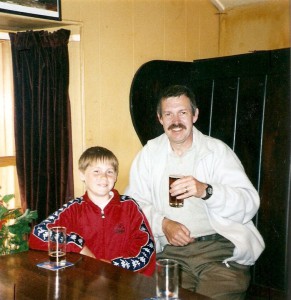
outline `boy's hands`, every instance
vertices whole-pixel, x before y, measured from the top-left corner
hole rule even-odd
[[[84,246],[80,253],[81,254],[94,258],[96,258],[95,256],[87,246]]]
[[[96,257],[95,256],[87,246],[84,246],[80,253],[80,254],[88,256],[96,259]],[[102,261],[107,263],[111,263],[111,261],[103,259],[99,259]]]

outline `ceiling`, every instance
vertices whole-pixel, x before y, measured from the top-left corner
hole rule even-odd
[[[31,18],[18,15],[2,13],[1,11],[0,24],[0,31],[23,31],[33,29],[40,29],[58,27],[66,25],[72,25],[69,23],[59,21],[55,21],[41,18],[37,18],[31,17]]]
[[[15,15],[11,14],[1,13],[0,22],[0,30],[15,31],[20,31],[32,29],[39,29],[57,27],[67,25],[72,25],[64,22],[58,21],[52,21],[44,19],[38,18],[28,18],[23,16]],[[274,0],[210,0],[217,8],[219,11],[223,12],[227,10],[235,8],[240,6],[253,4],[263,2],[272,1]]]
[[[218,10],[222,12],[227,10],[235,8],[241,6],[253,4],[270,1],[271,0],[211,0],[212,3],[216,6]]]

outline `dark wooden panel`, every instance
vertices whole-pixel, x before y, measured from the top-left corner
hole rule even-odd
[[[199,108],[199,116],[198,120],[195,125],[200,131],[204,133],[209,135],[211,130],[209,121],[211,117],[212,112],[213,92],[215,81],[211,79],[207,79],[209,80],[197,80],[192,82],[193,90],[194,92],[196,97],[197,105]]]
[[[234,133],[236,114],[236,102],[237,94],[238,82],[237,78],[227,78],[223,79],[216,79],[214,82],[213,97],[212,118],[207,121],[211,123],[210,136],[223,140],[227,144],[233,149],[234,139]]]
[[[208,80],[204,71],[205,66],[200,62],[196,66],[194,61],[194,89],[197,96],[200,115],[196,126],[205,133],[222,140],[232,148],[241,160],[245,168],[248,175],[256,188],[259,187],[258,163],[260,162],[261,146],[262,122],[265,94],[265,74],[260,75],[256,72],[246,75],[246,70],[249,70],[249,66],[244,66],[245,70],[240,66],[241,73],[237,73],[238,68],[236,64],[242,60],[236,56],[231,58],[224,58],[223,61],[228,67],[224,69],[217,74],[217,69],[221,65],[215,60],[211,59],[211,64],[207,60],[207,67],[209,67]],[[231,72],[230,66],[234,63],[236,72]],[[201,74],[204,80],[195,80]],[[263,62],[268,61],[264,52]],[[243,56],[244,63],[247,57]],[[254,63],[252,58],[251,63]],[[227,77],[222,78],[223,75]]]
[[[243,77],[249,76],[251,73],[253,77],[254,76],[263,74],[267,73],[270,67],[270,51],[261,51],[248,54],[236,55],[232,56],[216,58],[207,59],[195,60],[193,64],[193,70],[191,75],[193,81],[200,80],[218,79],[233,78],[238,76]],[[282,55],[281,51],[277,51],[277,59],[274,58],[274,63],[279,60]]]
[[[285,74],[279,74],[268,76],[267,99],[265,113],[263,148],[263,157],[261,175],[261,186],[260,190],[261,200],[261,206],[259,214],[258,223],[259,229],[264,237],[267,246],[256,266],[255,279],[258,283],[265,284],[274,288],[285,290],[287,286],[287,239],[289,228],[289,216],[290,194],[290,94],[290,76]]]
[[[238,89],[238,78],[227,78],[225,79],[217,79],[199,80],[195,81],[193,87],[197,100],[197,104],[199,108],[199,117],[195,126],[205,134],[222,140],[233,149],[234,145],[234,134],[236,118],[237,93]],[[196,74],[200,71],[196,69]]]
[[[192,63],[188,62],[157,61],[151,61],[141,66],[141,67],[137,72],[132,83],[130,97],[130,110],[134,127],[140,140],[143,145],[149,140],[163,133],[163,129],[156,117],[156,106],[160,92],[166,87],[173,84],[179,84],[191,86],[190,77]]]
[[[242,162],[247,174],[255,187],[259,190],[259,176],[261,160],[261,153],[262,147],[261,142],[262,136],[265,96],[266,82],[265,75],[258,75],[254,76],[242,77],[240,79],[239,91],[236,126],[235,146],[234,150]]]
[[[261,201],[261,207],[254,220],[266,243],[266,249],[252,268],[252,284],[249,299],[284,299],[288,292],[288,272],[291,261],[289,253],[291,249],[290,216],[290,154],[290,48],[234,56],[195,61],[191,63],[154,61],[143,66],[135,76],[131,93],[131,112],[134,125],[142,143],[145,144],[148,139],[153,138],[163,132],[155,117],[156,102],[161,89],[170,84],[185,84],[194,90],[200,112],[199,118],[196,124],[197,128],[204,133],[220,139],[227,143],[236,153],[241,160],[249,177],[260,193]]]

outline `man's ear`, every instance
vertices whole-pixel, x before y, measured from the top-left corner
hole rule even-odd
[[[195,110],[195,114],[193,116],[193,124],[197,122],[196,121],[198,120],[199,113],[199,109],[197,107]]]
[[[163,121],[161,116],[157,113],[157,117],[161,125],[163,125]]]

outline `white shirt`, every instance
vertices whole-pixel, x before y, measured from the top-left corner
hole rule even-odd
[[[170,174],[181,174],[185,176],[191,175],[196,177],[193,168],[196,164],[195,160],[197,156],[194,144],[191,145],[193,146],[180,156],[177,155],[172,149],[169,143],[168,148],[167,160],[164,177],[162,177],[161,188],[161,201],[164,201],[164,211],[165,215],[172,220],[176,221],[185,225],[191,232],[190,237],[197,237],[215,233],[215,231],[210,224],[203,200],[199,198],[191,197],[184,201],[184,207],[178,208],[170,207],[168,199],[169,192],[168,185],[168,179]]]
[[[208,200],[202,202],[210,224],[213,230],[231,241],[235,246],[233,256],[224,261],[235,261],[241,264],[253,265],[265,247],[264,241],[252,221],[259,208],[260,200],[257,192],[245,173],[242,165],[235,153],[225,144],[221,141],[204,135],[193,126],[193,140],[194,145],[190,152],[195,149],[192,175],[202,182],[212,184],[214,193]],[[168,158],[169,141],[166,133],[148,142],[139,153],[133,162],[130,173],[130,184],[125,193],[135,199],[141,206],[150,223],[155,238],[157,251],[160,252],[167,241],[162,230],[162,221],[166,216],[172,219],[176,217],[184,224],[189,226],[193,221],[195,214],[194,206],[188,207],[190,213],[178,218],[178,211],[182,212],[181,208],[170,211],[164,208],[165,198],[165,174]],[[198,227],[192,229],[194,234],[198,234]]]

